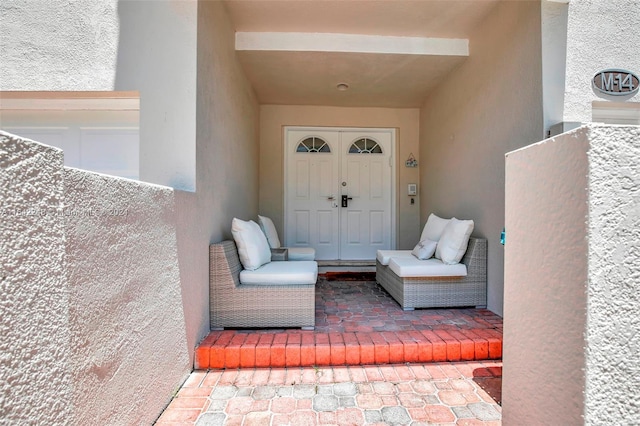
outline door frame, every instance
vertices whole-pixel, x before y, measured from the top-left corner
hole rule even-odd
[[[331,126],[283,126],[283,136],[282,141],[283,145],[284,157],[283,170],[284,168],[283,193],[283,231],[284,241],[287,241],[288,233],[288,193],[287,184],[289,177],[289,172],[288,167],[290,154],[287,146],[288,140],[288,134],[290,130],[314,132],[315,131],[346,131],[355,130],[363,132],[373,132],[388,131],[391,135],[391,151],[389,160],[391,169],[390,190],[390,224],[391,228],[390,237],[390,249],[395,251],[397,244],[397,169],[396,165],[397,139],[397,128],[383,127],[378,128],[372,127],[351,127],[343,126],[339,127]],[[340,252],[339,257],[342,257]],[[342,159],[340,158],[340,165]]]

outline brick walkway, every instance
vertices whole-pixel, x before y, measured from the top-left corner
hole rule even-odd
[[[500,361],[472,362],[461,363],[441,363],[375,366],[214,370],[210,371],[194,371],[168,407],[158,420],[157,425],[316,425],[321,424],[344,425],[423,425],[436,423],[442,425],[501,425],[500,391],[502,370]]]
[[[228,330],[211,332],[201,343],[196,352],[196,369],[283,367],[386,364],[409,362],[433,362],[500,359],[502,354],[502,318],[485,309],[417,309],[413,311],[404,311],[382,288],[372,281],[329,281],[322,276],[318,282],[316,293],[316,326],[314,331],[303,331],[299,329],[273,330]]]
[[[321,276],[316,291],[316,327],[314,331],[287,330],[230,330],[211,332],[196,350],[196,369],[158,420],[157,425],[313,425],[322,424],[345,425],[501,425],[501,387],[502,321],[500,317],[484,309],[426,309],[404,312],[390,296],[373,281],[331,281]]]

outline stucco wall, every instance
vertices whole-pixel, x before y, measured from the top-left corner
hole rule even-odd
[[[638,286],[640,282],[640,127],[623,126],[609,127],[592,125],[590,134],[589,167],[589,217],[588,232],[589,240],[587,340],[586,361],[585,418],[588,425],[619,424],[640,424],[640,409],[636,402],[640,381],[640,362],[637,357],[640,352],[640,298]]]
[[[70,319],[72,335],[74,398],[77,424],[151,424],[192,369],[186,339],[177,250],[175,200],[171,189],[74,169],[65,169],[64,209],[66,246],[66,277],[70,290]]]
[[[63,162],[62,151],[0,132],[0,187],[2,191],[0,248],[0,355],[0,422],[11,424],[69,424],[73,414],[72,397],[72,370],[68,300],[69,292],[64,273],[64,220],[60,214],[63,201]]]
[[[506,222],[507,226],[503,370],[503,423],[508,424],[552,424],[623,425],[640,423],[640,412],[635,401],[640,384],[638,354],[640,350],[640,323],[637,285],[640,274],[640,127],[590,125],[507,155]]]
[[[188,343],[177,247],[175,199],[173,189],[63,167],[62,151],[1,132],[1,180],[3,195],[1,252],[2,262],[1,322],[2,332],[2,381],[1,418],[15,424],[151,424],[162,411],[176,390],[191,371],[193,347]]]
[[[29,0],[17,0],[0,3],[0,25],[3,35],[0,40],[0,90],[25,91],[138,91],[140,95],[140,180],[191,191],[195,190],[197,30],[197,0],[104,0],[97,2],[89,0],[72,1],[66,0],[37,1]]]
[[[235,52],[235,32],[222,2],[205,2],[199,4],[198,101],[198,180],[203,186],[199,194],[203,206],[208,211],[202,221],[210,230],[212,241],[231,236],[230,228],[233,217],[256,218],[258,206],[259,168],[259,106],[252,88],[245,77]]]
[[[640,76],[640,57],[637,53],[640,45],[640,32],[636,30],[640,25],[640,0],[617,1],[601,0],[581,0],[569,2],[567,41],[566,84],[564,117],[564,121],[587,122],[592,121],[592,101],[607,99],[619,102],[625,101],[640,102],[640,92],[631,98],[627,97],[601,97],[594,92],[591,85],[591,80],[596,73],[604,69],[615,68],[627,69]]]
[[[198,0],[154,0],[150,1],[120,0],[117,5],[120,28],[118,36],[117,61],[113,90],[140,91],[140,179],[146,181],[189,191],[196,190],[196,111],[197,83],[197,26]]]
[[[221,2],[204,1],[198,4],[198,69],[197,122],[197,189],[195,193],[176,191],[179,266],[187,331],[188,348],[193,359],[193,349],[209,330],[209,268],[208,247],[210,243],[232,238],[231,231],[231,222],[234,217],[248,219],[258,217],[258,106],[255,96],[244,75],[235,57],[234,36],[226,10]]]
[[[470,57],[456,70],[430,95],[421,109],[420,122],[420,143],[421,163],[420,186],[422,223],[432,211],[443,217],[454,217],[475,220],[474,235],[488,238],[488,308],[499,314],[503,312],[504,262],[504,251],[498,240],[504,224],[504,153],[540,140],[543,136],[540,15],[540,2],[501,2],[474,31],[470,38]]]
[[[122,23],[124,10],[130,10],[129,36],[142,38],[132,46],[169,57],[171,75],[161,74],[162,79],[152,79],[147,87],[164,96],[154,119],[163,120],[167,103],[178,110],[195,90],[189,76],[191,64],[184,64],[185,80],[179,74],[182,70],[172,53],[177,44],[166,42],[159,50],[155,44],[162,37],[185,31],[180,49],[195,51],[196,39],[190,41],[192,25],[196,25],[192,18],[197,5],[198,84],[197,99],[190,107],[198,112],[198,137],[197,193],[184,192],[72,170],[65,172],[70,186],[68,209],[86,210],[90,207],[128,207],[126,217],[92,216],[68,217],[68,256],[72,263],[66,272],[71,288],[71,325],[74,346],[72,366],[76,371],[71,378],[19,376],[11,382],[41,383],[53,392],[41,391],[36,395],[15,396],[14,406],[31,404],[25,415],[42,408],[54,392],[57,399],[46,408],[48,417],[58,415],[56,409],[73,397],[83,424],[106,424],[113,422],[136,424],[150,423],[159,414],[177,386],[190,370],[195,346],[208,330],[208,243],[231,237],[230,226],[233,217],[254,218],[258,212],[258,103],[235,58],[233,30],[223,4],[218,2],[167,1],[163,2],[138,2],[129,9],[118,7]],[[184,150],[189,143],[190,130],[168,120],[170,129],[157,137],[171,141],[171,149]],[[70,350],[59,342],[65,338],[63,327],[55,333],[44,327],[48,334],[39,347],[55,344],[58,351]],[[172,92],[184,88],[187,96],[172,104]],[[73,37],[84,38],[86,27],[79,25]],[[60,360],[48,359],[41,365],[56,367]],[[21,342],[6,343],[17,348],[29,339],[22,333]],[[33,321],[39,321],[38,315],[19,311],[18,316],[30,315]],[[152,147],[155,154],[161,151],[171,157],[159,144]],[[148,26],[151,14],[156,25],[154,33]],[[66,417],[72,408],[65,406],[59,410]],[[47,2],[24,2],[33,8]],[[143,4],[150,4],[149,16],[143,13]],[[141,67],[141,75],[153,73],[149,68]],[[140,75],[121,80],[139,82]],[[86,2],[76,2],[74,6],[82,10]],[[67,379],[64,390],[56,384]],[[44,419],[45,424],[64,424]],[[82,90],[93,90],[97,87],[82,86]],[[2,244],[12,242],[3,235]],[[133,27],[136,22],[143,27],[138,30]],[[20,86],[22,90],[39,88]],[[142,115],[146,107],[142,98]],[[153,154],[145,159],[155,161]],[[46,24],[47,15],[40,16]]]
[[[588,174],[587,153],[590,142],[585,128],[506,154],[506,224],[503,359],[503,424],[551,424],[574,425],[582,424],[585,356],[584,351],[584,334],[586,323],[588,242],[586,238],[588,214]]]
[[[113,90],[117,63],[119,24],[117,10],[117,0],[94,1],[86,0],[75,2],[64,0],[35,1],[31,0],[13,0],[0,3],[0,27],[3,33],[0,42],[0,90],[84,91],[97,90]]]
[[[416,203],[412,206],[406,191],[407,183],[418,183],[419,175],[419,168],[406,168],[404,162],[411,152],[422,166],[418,144],[419,134],[418,118],[419,109],[357,108],[325,107],[321,106],[294,106],[260,105],[260,214],[272,217],[280,235],[284,236],[284,157],[283,126],[369,127],[388,128],[397,128],[396,172],[398,201],[397,208],[397,249],[412,249],[418,241],[422,226],[426,218],[420,223],[420,197],[416,197]]]

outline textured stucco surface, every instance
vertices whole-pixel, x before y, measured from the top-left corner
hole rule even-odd
[[[283,126],[391,128],[396,128],[396,184],[397,200],[396,211],[397,221],[396,244],[398,249],[412,249],[418,241],[421,230],[419,201],[419,197],[414,197],[417,202],[413,205],[409,204],[409,198],[406,194],[407,183],[419,183],[419,168],[405,168],[404,163],[411,153],[420,162],[418,109],[366,108],[351,108],[337,107],[261,105],[260,113],[260,213],[270,217],[274,220],[280,236],[284,236],[284,142]]]
[[[501,2],[475,30],[470,39],[470,57],[444,81],[429,97],[421,109],[420,122],[420,194],[420,210],[423,224],[431,212],[443,217],[454,217],[475,220],[474,235],[488,238],[488,308],[499,314],[503,313],[504,250],[499,241],[504,222],[504,189],[505,183],[504,154],[510,151],[540,140],[543,136],[541,56],[541,11],[539,2]]]
[[[637,286],[640,276],[640,126],[608,126],[592,124],[507,155],[507,243],[506,247],[503,373],[503,423],[508,424],[554,424],[623,425],[640,423],[640,411],[636,399],[640,383],[640,363],[637,358],[640,348],[640,299]]]
[[[2,31],[0,38],[0,90],[47,90],[68,91],[113,90],[115,79],[119,26],[116,0],[93,1],[89,0],[11,0],[0,2],[0,27]]]
[[[640,127],[622,126],[611,127],[593,126],[590,133],[591,145],[588,156],[590,169],[589,178],[589,276],[588,297],[586,369],[587,380],[585,392],[585,423],[591,425],[616,424],[640,424],[640,406],[637,400],[640,380],[640,292]]]
[[[585,346],[587,269],[588,172],[587,153],[589,147],[588,130],[583,128],[507,154],[506,159],[506,223],[503,356],[503,424],[526,424],[573,425],[582,424],[585,356],[584,351]]]
[[[607,0],[572,0],[569,4],[568,18],[566,78],[564,121],[573,122],[590,122],[592,118],[592,101],[608,100],[618,102],[626,101],[640,102],[640,92],[632,97],[596,95],[591,85],[591,80],[596,73],[605,69],[616,68],[626,69],[640,76],[640,58],[638,54],[640,43],[640,9],[640,0],[611,1]]]
[[[190,191],[195,190],[196,157],[197,35],[197,18],[198,2],[194,0],[13,0],[0,2],[0,90],[23,91],[138,91],[140,99],[140,180]]]
[[[62,151],[0,132],[0,181],[2,190],[1,287],[0,299],[2,338],[0,342],[1,383],[0,418],[14,424],[151,424],[166,406],[174,392],[191,371],[193,347],[187,341],[183,296],[179,267],[175,198],[173,189],[63,167]]]
[[[191,369],[187,348],[177,253],[176,218],[173,190],[165,188],[74,169],[65,169],[66,275],[70,290],[70,316],[74,365],[74,401],[78,424],[151,424]]]
[[[0,424],[70,424],[72,416],[72,374],[68,301],[69,293],[64,274],[64,220],[60,214],[63,197],[63,158],[60,150],[0,132],[0,187],[2,204],[0,208],[0,337]]]

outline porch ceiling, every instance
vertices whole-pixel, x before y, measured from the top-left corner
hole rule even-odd
[[[235,31],[249,37],[255,42],[242,45],[236,40],[236,49],[239,60],[261,104],[397,107],[419,107],[433,87],[466,59],[467,55],[454,48],[450,51],[415,48],[430,45],[451,46],[468,39],[472,30],[500,0],[440,1],[422,0],[225,0]],[[274,43],[269,33],[319,33],[315,43],[305,43],[305,39],[294,34],[279,34],[286,42]],[[348,83],[349,91],[339,91],[336,87],[338,83]],[[325,41],[338,34],[337,44]],[[353,38],[346,35],[381,36]]]

